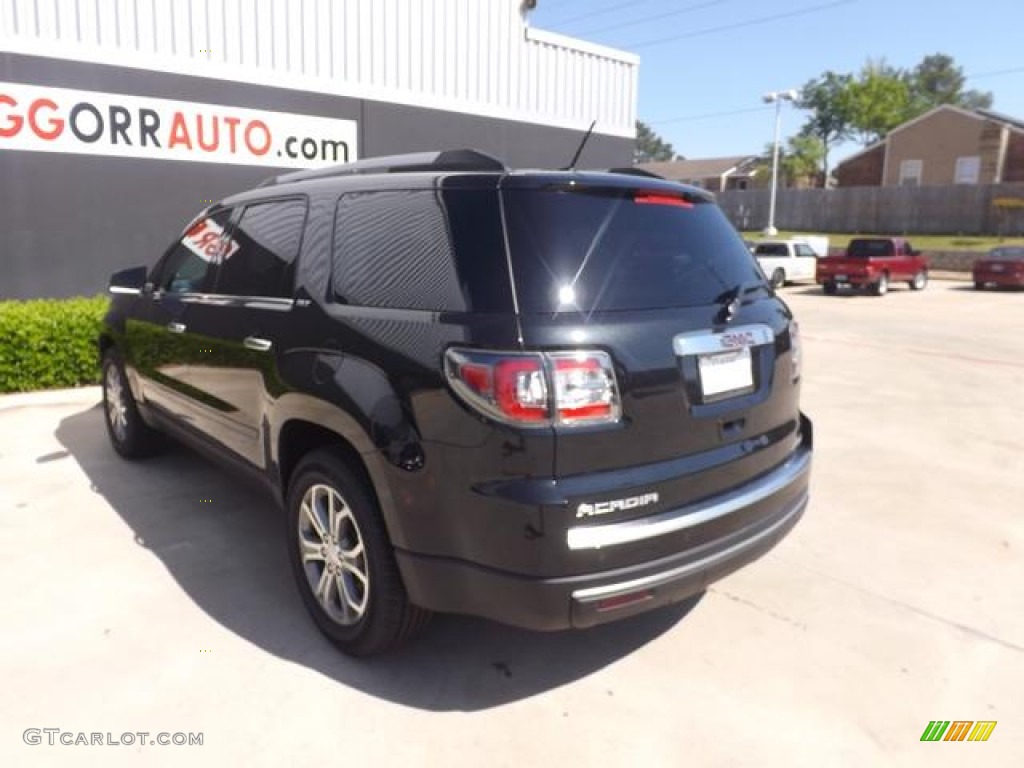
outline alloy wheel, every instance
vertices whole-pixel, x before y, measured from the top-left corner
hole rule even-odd
[[[349,506],[335,489],[325,484],[316,484],[307,489],[302,499],[298,523],[298,542],[302,564],[309,587],[323,611],[335,622],[342,625],[354,625],[362,619],[368,604],[370,585],[366,554],[361,532]]]
[[[116,438],[119,442],[123,442],[127,435],[127,405],[125,396],[124,385],[119,369],[116,365],[112,364],[107,366],[105,378],[105,390],[107,419]]]

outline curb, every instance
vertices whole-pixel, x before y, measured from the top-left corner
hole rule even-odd
[[[0,395],[0,411],[26,407],[38,406],[91,405],[98,404],[102,398],[101,388],[97,385],[76,388],[19,393]]]

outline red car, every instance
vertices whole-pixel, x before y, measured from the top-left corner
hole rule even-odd
[[[879,296],[885,295],[893,282],[906,281],[912,290],[920,291],[926,287],[928,279],[928,259],[914,248],[909,241],[898,237],[854,238],[843,255],[817,259],[815,281],[822,286],[826,294],[835,295],[842,286],[866,289]]]
[[[986,257],[975,261],[973,267],[973,277],[975,288],[980,291],[989,285],[1004,287],[1024,287],[1024,246],[1007,246],[992,249]]]

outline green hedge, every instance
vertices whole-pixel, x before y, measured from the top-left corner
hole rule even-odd
[[[107,296],[58,300],[0,301],[0,393],[5,393],[77,386],[98,383],[97,338],[102,319],[109,305]]]

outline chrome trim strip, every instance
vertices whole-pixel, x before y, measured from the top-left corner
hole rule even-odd
[[[656,515],[612,524],[569,528],[567,535],[567,542],[569,550],[597,549],[657,537],[689,528],[723,517],[775,494],[801,479],[810,469],[812,454],[808,449],[792,456],[780,467],[760,479],[722,497],[710,504],[693,504]]]
[[[112,294],[123,295],[141,295],[141,289],[135,288],[130,288],[119,286],[108,286],[108,292]]]
[[[712,333],[702,331],[678,334],[673,339],[673,351],[678,356],[727,352],[743,347],[759,346],[773,343],[775,338],[774,333],[769,326],[762,324],[752,324],[731,328],[721,333]]]
[[[663,585],[717,565],[756,546],[771,537],[803,512],[809,500],[809,495],[805,493],[793,505],[791,509],[779,520],[766,529],[752,537],[700,560],[663,572],[625,582],[577,590],[572,593],[572,600],[591,601]]]

